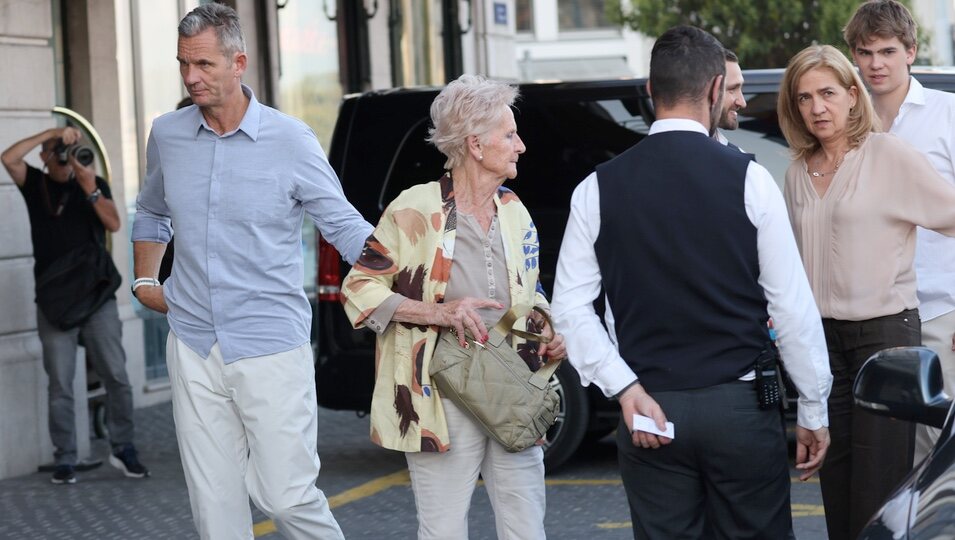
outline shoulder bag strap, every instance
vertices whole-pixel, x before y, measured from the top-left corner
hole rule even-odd
[[[526,305],[514,305],[502,317],[493,329],[505,336],[509,333],[522,338],[547,344],[551,342],[552,338],[539,334],[518,330],[512,328],[518,318],[526,316],[533,310],[542,315],[552,330],[556,332],[552,319],[546,311],[537,306],[530,308]],[[561,360],[548,360],[541,368],[535,371],[529,382],[539,389],[545,388],[551,377],[559,367]]]

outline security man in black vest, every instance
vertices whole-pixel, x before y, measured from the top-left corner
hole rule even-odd
[[[800,395],[797,425],[797,467],[805,481],[821,467],[829,442],[826,402],[832,382],[820,319],[793,237],[782,195],[768,171],[743,153],[711,139],[720,114],[725,70],[723,47],[711,34],[685,25],[663,33],[652,49],[649,86],[657,118],[644,140],[599,168],[576,188],[559,258],[552,310],[558,331],[566,336],[569,357],[585,385],[593,383],[620,402],[622,416],[618,434],[619,460],[636,539],[712,538],[787,539],[791,530],[790,485],[786,441],[778,401],[773,401],[777,352],[770,339],[766,321],[775,319],[783,361]],[[611,318],[605,329],[592,307],[603,286]]]

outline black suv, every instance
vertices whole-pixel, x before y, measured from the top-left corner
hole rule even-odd
[[[599,164],[612,158],[644,138],[654,115],[643,78],[594,82],[521,84],[521,97],[515,113],[518,130],[528,149],[518,165],[518,178],[505,184],[515,191],[528,208],[538,228],[541,251],[541,281],[548,294],[552,291],[555,267],[574,187]],[[370,223],[376,224],[385,206],[407,187],[440,178],[445,158],[425,141],[430,121],[429,107],[440,88],[391,89],[346,97],[342,104],[330,147],[329,160],[341,179],[346,196]],[[334,409],[369,412],[374,378],[375,334],[369,330],[353,331],[338,300],[339,285],[348,269],[329,245],[319,240],[318,300],[315,313],[316,374],[319,405]],[[615,428],[620,409],[593,386],[583,388],[574,369],[565,361],[552,381],[562,398],[561,414],[548,435],[549,444],[545,448],[545,463],[551,471],[566,461],[585,440],[598,440]],[[781,182],[791,159],[777,123],[776,100],[782,70],[744,70],[747,107],[740,116],[740,129],[724,133],[736,144],[752,154]],[[955,91],[955,78],[951,74],[916,73],[926,87]]]

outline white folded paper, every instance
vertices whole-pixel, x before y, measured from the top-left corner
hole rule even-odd
[[[664,431],[659,430],[655,422],[652,418],[634,413],[633,415],[632,430],[635,431],[642,431],[670,438],[671,439],[675,438],[674,435],[674,426],[672,422],[665,422],[666,430]]]

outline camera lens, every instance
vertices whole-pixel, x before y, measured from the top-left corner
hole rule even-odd
[[[77,145],[73,145],[70,150],[71,153],[82,166],[89,166],[93,162],[95,157],[93,151],[89,147]]]

